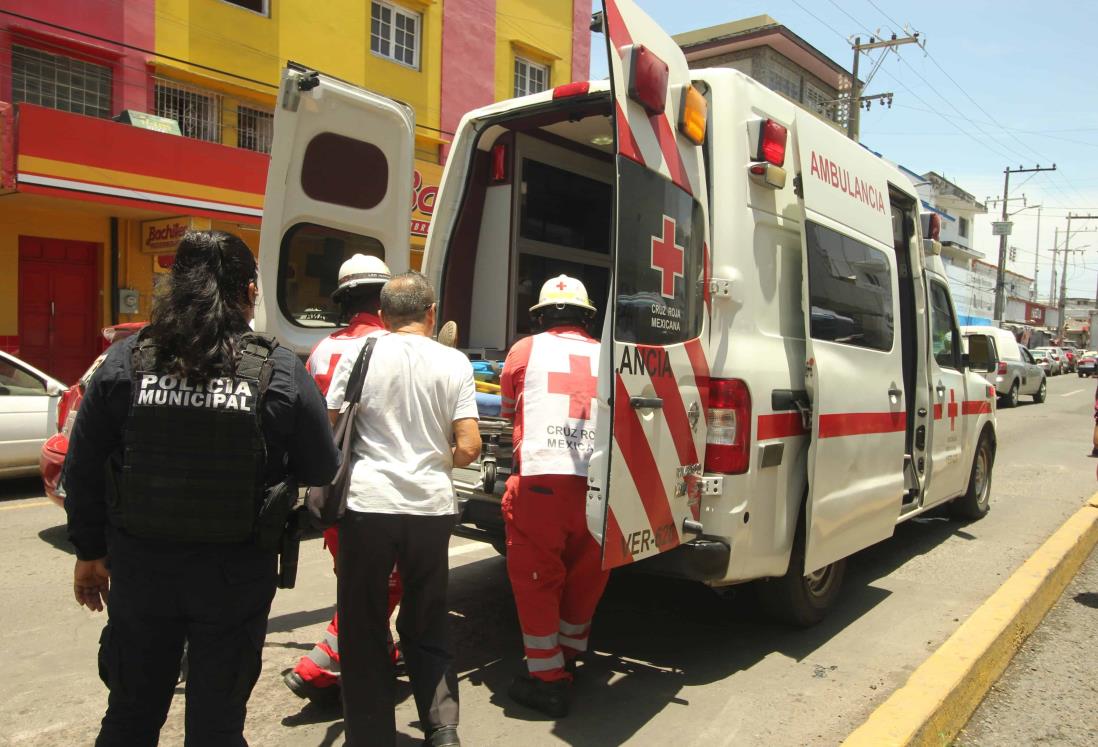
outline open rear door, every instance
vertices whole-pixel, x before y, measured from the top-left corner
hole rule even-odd
[[[809,113],[798,113],[794,124],[805,222],[802,234],[803,306],[806,332],[806,384],[813,408],[808,470],[806,574],[892,535],[905,490],[903,476],[906,418],[901,344],[897,263],[893,247],[887,178],[878,160],[858,144],[841,137]]]
[[[403,104],[291,63],[284,72],[274,120],[272,155],[266,189],[260,248],[260,296],[255,325],[303,353],[339,322],[331,297],[341,263],[356,252],[382,257],[394,274],[408,270],[414,148],[414,112]]]
[[[616,143],[616,184],[611,297],[602,341],[596,450],[589,470],[588,526],[603,544],[603,567],[612,568],[669,550],[690,538],[683,523],[698,519],[700,498],[698,483],[705,446],[708,367],[700,340],[706,323],[708,225],[705,178],[700,144],[705,134],[705,98],[693,87],[686,60],[674,41],[630,0],[605,0],[605,25],[614,100]]]

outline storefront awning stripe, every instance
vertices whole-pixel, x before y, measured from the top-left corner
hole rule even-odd
[[[144,175],[131,172],[20,154],[18,161],[18,169],[20,181],[26,175],[32,175],[65,179],[114,188],[132,189],[172,197],[195,199],[232,205],[239,205],[262,209],[264,195],[167,178]]]
[[[20,184],[40,185],[59,189],[105,195],[156,204],[198,209],[220,213],[262,218],[262,210],[257,208],[210,201],[193,199],[174,195],[164,195],[153,192],[149,192],[39,175],[20,173],[17,178]]]

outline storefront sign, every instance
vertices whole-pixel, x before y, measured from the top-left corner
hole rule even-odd
[[[426,237],[434,210],[443,168],[438,164],[417,160],[413,180],[413,212],[411,222],[410,231],[413,237]]]
[[[189,217],[177,217],[173,218],[141,222],[141,250],[146,253],[174,252],[180,240],[188,230],[207,230],[211,227],[209,219]]]

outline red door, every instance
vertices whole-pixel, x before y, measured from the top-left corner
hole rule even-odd
[[[74,382],[94,359],[99,350],[97,331],[98,322],[97,263],[101,245],[95,243],[19,236],[19,321],[20,357],[66,384]]]

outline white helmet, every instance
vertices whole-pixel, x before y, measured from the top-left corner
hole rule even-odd
[[[531,313],[539,309],[554,306],[560,308],[567,305],[583,308],[593,313],[597,311],[590,301],[584,284],[576,279],[563,274],[545,281],[540,291],[538,303],[529,308]]]
[[[341,294],[350,289],[361,285],[372,284],[383,284],[391,279],[391,272],[387,265],[378,257],[356,253],[341,265],[338,277],[338,286],[331,296],[337,301]]]

